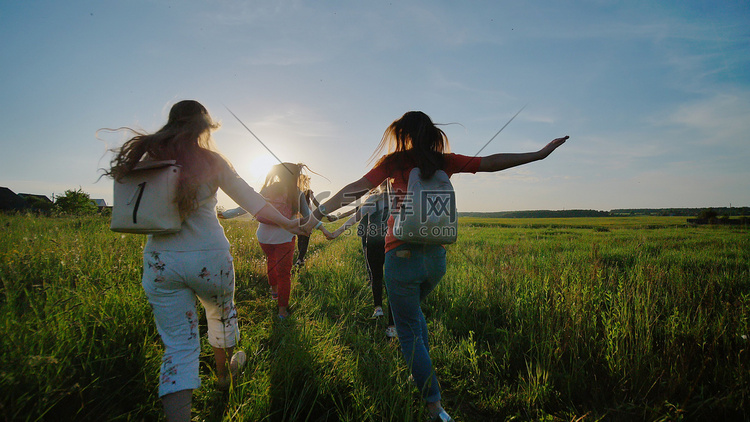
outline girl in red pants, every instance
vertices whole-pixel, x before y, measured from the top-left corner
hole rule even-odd
[[[278,318],[283,319],[289,316],[288,310],[291,285],[291,273],[295,248],[295,236],[272,222],[264,219],[259,219],[259,225],[256,234],[261,247],[267,258],[267,273],[272,296],[278,300]],[[300,214],[304,218],[309,217],[310,212],[304,192],[309,190],[309,177],[301,173],[306,166],[302,164],[283,163],[274,166],[268,174],[263,187],[260,192],[282,215],[291,217]],[[318,226],[322,231],[328,232],[323,226]]]
[[[289,316],[288,310],[291,287],[291,272],[295,247],[295,235],[285,230],[270,220],[260,217],[256,234],[262,250],[267,258],[267,275],[272,297],[278,301],[278,318],[283,319]],[[301,172],[307,167],[301,163],[295,164],[286,162],[274,166],[269,172],[260,193],[277,210],[284,216],[296,216],[301,215],[306,220],[311,214],[304,192],[309,190],[309,177]],[[223,218],[234,218],[247,212],[243,208],[223,211]],[[315,228],[319,228],[328,236],[332,235],[319,223]]]

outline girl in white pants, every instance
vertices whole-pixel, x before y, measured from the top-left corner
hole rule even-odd
[[[185,389],[197,389],[200,385],[200,379],[198,375],[200,344],[196,296],[205,308],[208,330],[208,341],[215,350],[232,349],[240,338],[237,323],[237,313],[234,302],[234,290],[235,286],[233,262],[228,250],[212,250],[208,251],[175,252],[171,251],[145,253],[142,284],[154,314],[157,328],[166,349],[162,362],[159,390],[160,397]]]
[[[196,296],[206,309],[209,341],[213,348],[219,387],[228,386],[231,381],[229,366],[234,371],[241,362],[234,358],[228,366],[229,358],[245,355],[233,353],[239,337],[234,299],[234,271],[228,241],[216,215],[216,195],[219,188],[251,214],[265,218],[294,234],[309,234],[318,221],[311,219],[304,226],[282,215],[238,176],[229,162],[214,149],[210,131],[219,128],[202,105],[194,100],[179,101],[171,108],[166,125],[152,135],[131,130],[135,135],[116,150],[107,175],[117,180],[129,174],[141,160],[175,160],[181,167],[177,191],[177,203],[183,220],[180,232],[163,235],[149,235],[144,250],[144,267],[142,283],[155,317],[156,325],[165,347],[160,376],[159,392],[168,421],[190,421],[192,391],[200,386],[199,369],[200,345],[196,304]]]

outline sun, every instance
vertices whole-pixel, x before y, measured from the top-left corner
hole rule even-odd
[[[274,157],[267,153],[256,156],[242,168],[243,172],[248,175],[250,179],[249,182],[258,183],[263,183],[269,171],[271,170],[272,166],[278,163]]]

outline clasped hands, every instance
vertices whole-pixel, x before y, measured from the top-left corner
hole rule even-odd
[[[332,240],[339,236],[343,230],[338,230],[331,232],[314,217],[311,216],[306,218],[299,218],[295,220],[293,226],[290,231],[297,235],[301,235],[310,236],[316,228],[321,230],[321,231],[328,240]],[[330,222],[334,222],[340,218],[336,215],[327,215],[326,218]]]
[[[306,218],[299,218],[293,221],[293,225],[290,231],[294,234],[299,235],[310,236],[315,229],[320,229],[323,234],[330,240],[334,238],[333,234],[322,225],[320,221],[315,218],[311,216]]]

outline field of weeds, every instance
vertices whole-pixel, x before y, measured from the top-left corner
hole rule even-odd
[[[625,218],[575,219],[461,219],[458,243],[448,246],[448,273],[423,306],[431,332],[431,353],[444,393],[444,405],[457,421],[551,420],[747,420],[750,416],[750,231],[741,227],[688,227],[682,217]],[[0,417],[5,420],[162,420],[156,389],[162,346],[140,283],[144,236],[113,234],[103,217],[69,218],[0,215]],[[291,301],[292,317],[282,322],[275,319],[275,304],[268,293],[264,257],[254,236],[256,223],[249,220],[223,221],[235,261],[242,347],[249,356],[241,381],[229,392],[217,392],[210,348],[205,340],[201,360],[202,387],[194,394],[194,421],[425,421],[425,412],[400,355],[398,343],[384,337],[385,321],[371,319],[372,301],[358,238],[353,235],[328,242],[318,233],[312,238],[306,266],[294,275]]]

